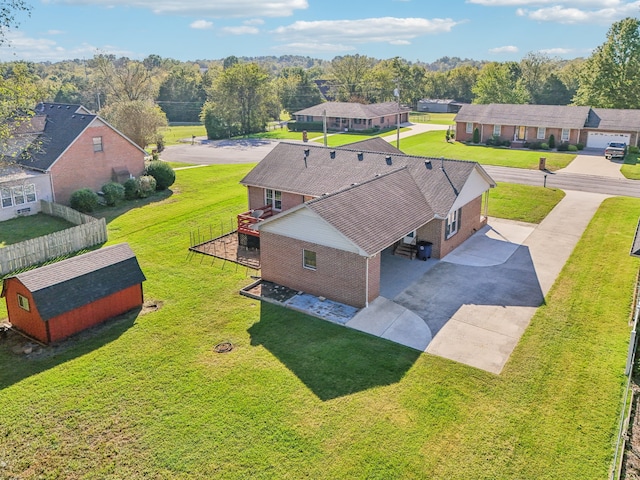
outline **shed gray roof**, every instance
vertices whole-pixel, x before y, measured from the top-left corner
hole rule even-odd
[[[145,277],[139,266],[135,255],[127,243],[123,243],[107,247],[18,274],[8,278],[16,278],[31,292],[41,318],[46,321],[52,318],[145,281]]]
[[[434,218],[434,213],[405,165],[390,172],[332,194],[309,201],[307,206],[368,254],[373,255]]]
[[[435,214],[443,217],[448,214],[462,188],[473,171],[478,170],[491,182],[490,178],[478,163],[466,161],[410,156],[406,155],[354,150],[347,148],[331,148],[309,144],[294,144],[281,142],[253,169],[240,182],[245,185],[253,186],[318,197],[345,189],[356,183],[361,184],[381,175],[394,171],[401,167],[406,167],[408,172]],[[305,149],[309,152],[305,162]]]
[[[398,108],[397,102],[388,102],[373,104],[366,104],[343,102],[326,102],[295,112],[294,115],[322,116],[326,110],[327,117],[362,119],[378,118],[386,115],[395,114],[399,112],[408,112],[410,109],[403,107]]]
[[[455,122],[472,122],[484,124],[509,125],[537,127],[547,127],[580,129],[585,127],[589,113],[590,107],[552,105],[504,104],[463,104],[455,118]]]

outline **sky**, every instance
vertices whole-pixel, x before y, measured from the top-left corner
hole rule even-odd
[[[229,56],[303,55],[329,60],[339,55],[360,54],[382,59],[398,56],[409,61],[432,62],[444,56],[494,61],[519,60],[529,52],[542,52],[552,57],[566,58],[587,57],[595,47],[602,44],[612,23],[626,17],[640,17],[640,1],[606,0],[242,0],[26,0],[32,7],[30,16],[18,13],[19,27],[6,34],[10,44],[0,46],[0,61],[24,60],[53,62],[70,59],[88,59],[99,53],[114,54],[140,60],[151,54],[183,61],[220,59]]]

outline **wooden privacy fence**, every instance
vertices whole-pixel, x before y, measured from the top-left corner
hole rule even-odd
[[[41,200],[41,211],[46,214],[62,218],[78,226],[8,246],[0,249],[0,276],[11,272],[22,269],[105,242],[107,238],[106,220],[102,219],[96,219],[65,206],[48,202]]]

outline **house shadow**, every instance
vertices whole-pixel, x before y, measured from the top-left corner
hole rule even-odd
[[[326,401],[369,389],[399,382],[420,356],[421,352],[375,337],[275,305],[261,301],[260,321],[251,326],[248,331],[251,337],[251,345],[264,347],[303,382],[320,400]]]
[[[64,340],[45,346],[40,346],[14,331],[10,331],[7,335],[0,338],[0,371],[0,391],[27,378],[63,364],[68,361],[83,356],[116,340],[134,325],[135,321],[142,312],[142,308],[137,308],[74,335]],[[30,353],[25,353],[25,349],[31,349]]]

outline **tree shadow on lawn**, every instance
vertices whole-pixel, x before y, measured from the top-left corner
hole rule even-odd
[[[323,401],[329,400],[373,388],[399,382],[420,356],[421,352],[366,334],[278,306],[262,301],[260,320],[247,330],[251,336],[251,345],[261,345],[271,352]]]
[[[121,200],[114,206],[101,206],[89,215],[95,218],[104,218],[107,223],[109,223],[115,219],[131,210],[145,206],[150,204],[164,201],[174,194],[173,190],[170,189],[166,189],[161,191],[157,191],[148,197],[144,198],[138,198],[131,200]]]
[[[5,339],[0,337],[0,390],[4,389],[33,375],[40,373],[91,352],[116,340],[131,327],[142,312],[142,308],[138,308],[108,320],[100,324],[78,333],[64,340],[42,347],[30,341],[16,332],[10,332]],[[24,354],[21,349],[30,345],[33,349],[32,353]]]

